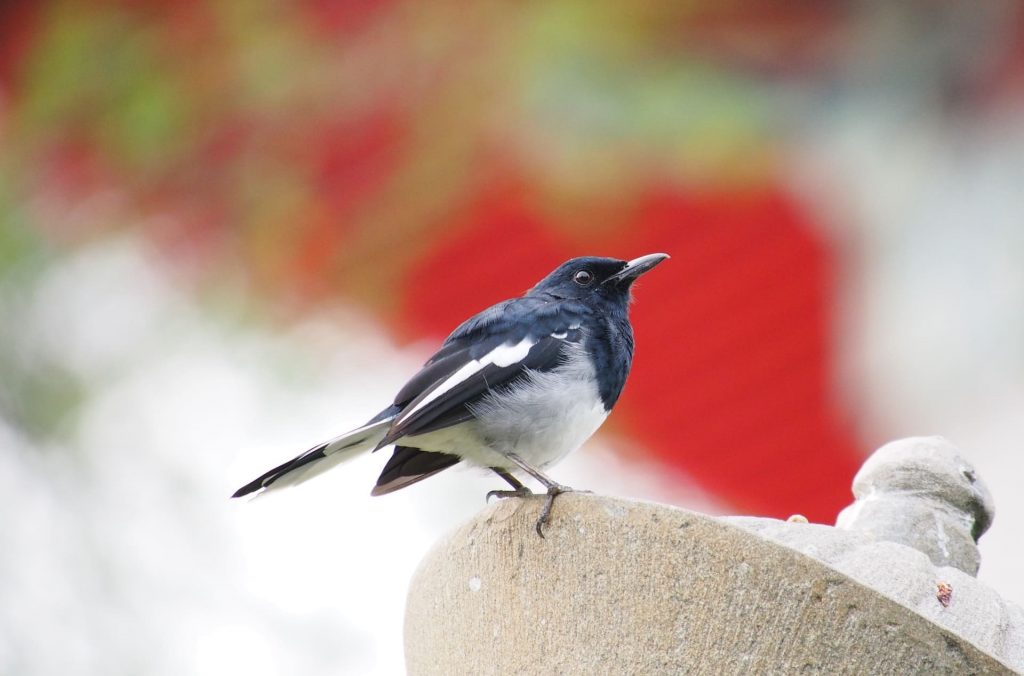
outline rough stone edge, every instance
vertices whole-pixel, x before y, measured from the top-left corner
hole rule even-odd
[[[765,545],[782,550],[804,561],[810,568],[823,568],[830,574],[842,578],[844,582],[867,593],[873,593],[885,603],[890,603],[904,611],[909,611],[920,621],[932,626],[937,633],[963,642],[1008,673],[1020,673],[999,657],[949,628],[935,622],[914,609],[819,559],[784,543],[779,542],[748,528],[729,522],[726,517],[718,517],[655,501],[600,495],[576,493],[560,497],[561,504],[581,499],[595,499],[609,502],[601,506],[606,510],[627,509],[624,503],[673,511],[686,516],[707,521],[746,537],[753,535]],[[429,562],[458,540],[461,535],[469,535],[481,528],[487,528],[493,520],[502,521],[513,518],[532,524],[540,510],[540,501],[511,499],[488,505],[469,520],[449,530],[429,549],[419,564],[410,581],[410,596]],[[550,529],[554,530],[565,526],[571,517],[564,507],[556,510]],[[407,598],[406,606],[407,616],[403,632],[408,633],[408,619],[409,602]],[[534,536],[533,529],[523,526],[524,536]]]
[[[872,538],[862,533],[844,530],[821,524],[792,523],[771,518],[744,516],[711,517],[821,562],[937,625],[947,629],[1013,670],[1024,673],[1024,610],[1007,600],[985,583],[954,567],[934,565],[925,554],[906,545]],[[995,627],[981,626],[967,618],[959,604],[965,596],[972,605],[965,613],[982,613],[978,605],[987,601],[998,604],[998,617],[993,617]],[[945,607],[938,601],[936,585],[940,581],[950,583],[954,594],[951,606]],[[872,557],[886,561],[888,569],[867,565]],[[924,585],[925,579],[931,580],[931,586]]]

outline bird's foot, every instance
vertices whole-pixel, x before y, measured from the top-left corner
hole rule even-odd
[[[533,495],[533,493],[527,486],[521,486],[514,490],[494,490],[490,491],[486,494],[485,501],[489,502],[492,497],[503,499],[517,497],[524,498]]]
[[[588,491],[578,491],[568,486],[553,483],[547,486],[547,495],[545,503],[542,509],[535,526],[536,531],[541,538],[544,538],[543,528],[550,520],[551,513],[555,499],[558,495],[568,492],[590,492]]]

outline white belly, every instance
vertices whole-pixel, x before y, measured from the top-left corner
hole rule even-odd
[[[552,372],[531,372],[527,379],[513,389],[489,394],[472,408],[476,420],[426,434],[404,439],[399,443],[427,450],[457,454],[480,466],[517,469],[504,455],[514,453],[535,468],[542,469],[553,465],[578,448],[601,426],[607,415],[597,389],[591,364],[582,354],[576,353],[562,366]]]
[[[513,452],[533,467],[541,469],[553,465],[578,448],[600,427],[607,415],[593,382],[580,379],[565,380],[556,373],[533,373],[526,383],[499,397],[489,396],[473,409],[477,417],[476,428],[488,448],[499,453]],[[501,467],[515,467],[512,463],[504,460]]]

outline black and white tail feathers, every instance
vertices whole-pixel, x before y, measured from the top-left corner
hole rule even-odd
[[[398,414],[398,407],[390,407],[363,426],[327,441],[274,468],[237,490],[231,497],[237,498],[265,489],[275,489],[297,485],[324,472],[361,453],[374,450],[387,432],[393,420]]]

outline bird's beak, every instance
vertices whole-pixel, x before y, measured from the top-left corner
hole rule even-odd
[[[627,285],[633,282],[636,278],[652,269],[663,261],[669,258],[669,255],[664,253],[655,253],[636,258],[627,262],[623,269],[605,280],[604,284]]]

